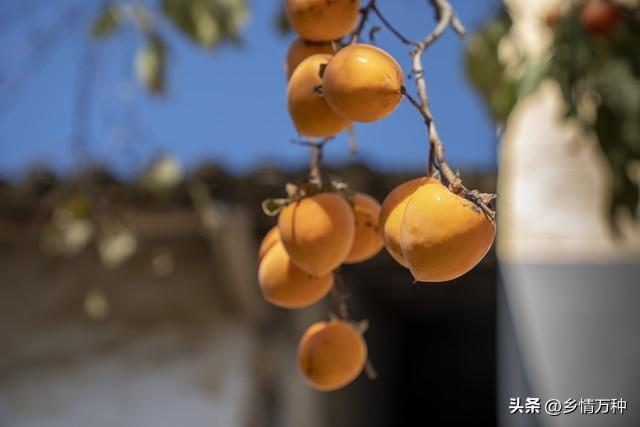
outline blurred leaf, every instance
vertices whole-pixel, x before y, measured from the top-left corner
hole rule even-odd
[[[518,100],[534,92],[541,82],[547,77],[550,66],[550,62],[549,58],[545,58],[545,59],[537,63],[530,64],[526,67],[523,75],[518,84],[517,91]]]
[[[214,13],[209,9],[204,1],[193,1],[190,10],[195,27],[196,30],[197,42],[205,47],[212,47],[216,45],[220,38],[221,32]]]
[[[102,291],[94,290],[89,290],[85,296],[84,301],[84,306],[85,314],[93,319],[98,320],[106,318],[110,310],[110,305],[108,300],[105,295]]]
[[[116,6],[110,5],[102,9],[94,22],[91,31],[94,38],[103,38],[111,34],[119,27],[122,18],[120,10]]]
[[[163,155],[153,162],[151,166],[145,171],[141,178],[141,184],[152,191],[161,192],[173,189],[183,180],[184,176],[183,170],[177,160],[171,156]]]
[[[507,78],[504,65],[500,61],[498,55],[498,46],[503,37],[509,32],[511,25],[511,19],[504,10],[497,17],[487,24],[469,40],[466,51],[466,70],[469,78],[479,92],[483,95],[492,116],[498,122],[504,122],[516,103],[518,91],[516,83]]]
[[[185,35],[193,41],[204,47],[212,47],[217,43],[219,36],[219,30],[215,18],[207,6],[207,1],[203,0],[162,0],[162,9],[166,17]]]
[[[54,212],[51,221],[45,228],[41,236],[40,246],[45,253],[53,255],[72,256],[79,254],[88,246],[94,234],[94,227],[92,222],[75,211],[74,203],[72,202],[69,207],[65,207],[57,208]]]
[[[118,267],[134,254],[137,248],[137,239],[127,228],[116,228],[106,232],[98,242],[98,252],[103,263],[106,267],[114,269]]]
[[[617,114],[610,108],[603,104],[598,109],[597,117],[594,128],[606,158],[610,166],[611,177],[610,194],[610,223],[613,231],[619,233],[616,221],[620,211],[627,210],[634,219],[638,217],[638,205],[640,201],[640,189],[637,184],[632,181],[628,175],[628,164],[630,160],[622,137]]]
[[[284,4],[281,2],[278,6],[276,15],[274,21],[277,30],[282,34],[289,34],[292,30],[289,22],[286,16],[285,11]]]
[[[135,70],[138,81],[144,87],[151,93],[156,94],[163,94],[165,90],[166,66],[166,48],[164,42],[156,35],[149,37],[147,44],[137,52],[135,60]]]
[[[239,39],[240,31],[247,21],[248,13],[248,9],[245,0],[209,0],[223,34],[227,40],[238,41]]]
[[[64,202],[63,207],[71,215],[76,218],[82,218],[87,219],[90,215],[90,202],[86,195],[80,192],[78,192],[70,197]]]
[[[240,29],[246,21],[247,9],[245,0],[162,0],[161,8],[164,14],[174,25],[177,29],[194,42],[202,47],[209,48],[215,47],[223,38],[229,40],[238,40]]]

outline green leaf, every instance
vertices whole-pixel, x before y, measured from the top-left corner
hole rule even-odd
[[[100,39],[110,35],[118,28],[121,22],[122,18],[120,10],[115,6],[107,6],[102,9],[94,21],[91,31],[93,37]]]
[[[549,58],[545,58],[539,62],[530,64],[527,66],[523,75],[519,82],[517,93],[519,99],[520,99],[534,92],[540,84],[548,75],[550,64]]]
[[[280,4],[278,8],[275,16],[274,23],[277,30],[282,34],[289,34],[292,30],[291,26],[286,15],[284,11],[284,4]]]
[[[201,1],[183,0],[162,0],[161,7],[164,14],[181,33],[200,45],[198,30],[192,14],[193,4],[198,3],[202,3]]]
[[[465,64],[468,77],[483,97],[492,116],[498,122],[505,122],[517,100],[518,91],[517,84],[506,76],[505,68],[498,58],[498,46],[503,37],[507,34],[511,26],[511,20],[504,10],[497,17],[487,24],[477,33],[472,36],[467,45],[465,60]]]
[[[153,94],[163,94],[165,90],[166,64],[166,49],[164,41],[158,35],[154,35],[148,38],[148,43],[137,52],[135,60],[135,70],[137,78],[140,84]]]
[[[195,27],[196,40],[201,46],[209,48],[215,46],[218,42],[221,35],[221,31],[215,15],[206,2],[202,1],[192,1],[190,9],[191,16]]]
[[[598,109],[594,128],[601,147],[610,166],[611,179],[609,187],[610,203],[610,213],[609,218],[612,231],[619,235],[619,228],[617,224],[618,213],[625,210],[629,212],[632,218],[638,219],[638,206],[640,202],[640,189],[637,183],[631,180],[627,173],[630,160],[628,150],[622,138],[622,133],[619,123],[619,117],[614,110],[603,104]]]
[[[289,199],[283,198],[277,198],[273,199],[267,199],[262,202],[262,209],[265,214],[269,216],[274,216],[278,215],[282,208],[287,205]]]
[[[209,2],[219,25],[222,31],[223,36],[228,40],[233,41],[238,41],[241,28],[243,27],[246,22],[248,14],[248,10],[246,0],[209,0]]]
[[[247,8],[245,0],[162,0],[161,7],[164,14],[180,32],[201,47],[210,48],[215,47],[223,39],[238,40],[240,30],[246,20],[247,14]]]

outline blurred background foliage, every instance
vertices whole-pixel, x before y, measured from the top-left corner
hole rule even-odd
[[[627,211],[636,221],[638,217],[639,191],[638,177],[632,172],[640,160],[640,9],[636,1],[625,4],[604,0],[589,0],[585,2],[575,2],[566,10],[554,12],[548,15],[545,23],[553,33],[551,49],[546,56],[532,62],[516,51],[519,72],[513,73],[501,54],[501,43],[508,39],[511,28],[511,20],[507,11],[503,10],[470,39],[466,55],[466,65],[469,78],[482,95],[494,120],[503,126],[518,101],[536,89],[543,80],[551,79],[559,85],[566,107],[565,118],[578,124],[583,133],[596,136],[610,171],[610,219],[612,230],[616,233],[621,211]]]
[[[205,49],[213,49],[223,42],[240,43],[240,32],[247,18],[248,10],[246,0],[161,0],[155,9],[142,3],[116,2],[108,2],[97,15],[92,26],[92,36],[98,39],[106,38],[118,31],[126,21],[130,21],[146,38],[146,44],[139,49],[134,60],[136,75],[141,85],[154,94],[164,94],[167,68],[167,45],[162,20],[168,21],[176,30],[193,43]]]

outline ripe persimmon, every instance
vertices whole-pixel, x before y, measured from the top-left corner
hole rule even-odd
[[[352,121],[367,122],[378,120],[388,115],[395,110],[401,100],[404,77],[402,69],[392,56],[378,47],[366,44],[352,44],[338,51],[330,60],[325,70],[322,85],[325,100],[333,110],[342,116]]]
[[[306,40],[315,41],[330,41],[342,38],[356,27],[359,15],[360,5],[360,0],[286,0],[285,13],[293,30]]]
[[[350,251],[353,243],[355,232],[355,222],[352,208],[342,195],[335,193],[319,193],[294,202],[284,207],[279,214],[278,225],[282,241],[293,262],[303,270],[317,277],[323,276],[329,273],[344,262]]]
[[[258,253],[258,261],[261,261],[266,254],[274,245],[280,241],[280,237],[278,227],[274,225],[268,232],[263,239],[260,245]]]
[[[355,380],[362,371],[366,363],[367,357],[367,346],[362,336],[350,323],[340,320],[332,320],[328,322],[318,322],[309,327],[300,340],[298,354],[298,360],[299,370],[308,384],[319,391],[332,391],[343,387]]]
[[[291,43],[287,52],[285,66],[285,71],[287,78],[289,78],[298,65],[305,59],[314,54],[322,53],[327,54],[333,54],[333,48],[331,42],[310,42],[299,37]]]
[[[416,189],[406,203],[400,233],[400,241],[402,254],[416,280],[426,282],[440,282],[455,279],[472,269],[486,254],[492,245],[495,235],[495,226],[474,203],[454,193],[436,179],[430,179]]]
[[[353,208],[355,219],[355,236],[351,250],[344,263],[355,263],[364,261],[376,255],[381,249],[383,245],[383,241],[378,227],[380,212],[380,204],[371,196],[361,193],[356,193],[353,198]]]
[[[317,93],[315,88],[321,85],[322,81],[320,74],[321,67],[327,64],[332,55],[329,54],[314,54],[302,61],[296,68],[289,81],[287,92],[287,100],[289,113],[299,134],[310,137],[330,137],[346,129],[351,123],[331,109],[321,94]]]
[[[584,5],[580,11],[580,21],[587,31],[591,34],[598,34],[606,36],[611,33],[622,19],[622,8],[614,2],[609,0],[588,0]]]
[[[303,271],[292,262],[282,243],[278,240],[267,252],[260,263],[258,275],[260,287],[264,298],[271,303],[282,308],[300,308],[308,306],[322,299],[332,289],[334,278],[332,272],[320,277],[315,277]]]
[[[408,181],[398,186],[390,192],[384,200],[381,207],[379,225],[385,246],[390,255],[399,263],[405,267],[408,267],[407,262],[402,254],[400,240],[400,232],[405,209],[408,201],[414,191],[430,179],[422,177]]]

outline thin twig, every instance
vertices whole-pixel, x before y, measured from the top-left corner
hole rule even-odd
[[[332,297],[334,301],[336,312],[336,316],[340,319],[346,322],[353,322],[348,313],[348,306],[346,300],[350,297],[346,284],[338,271],[334,271],[335,284],[332,290]],[[367,358],[365,369],[365,374],[369,380],[373,380],[377,378],[377,373],[370,359]],[[359,326],[365,325],[361,332],[362,333],[368,328],[368,322],[365,320],[359,323]]]
[[[371,9],[376,15],[385,27],[390,31],[403,43],[409,45],[416,45],[418,43],[402,35],[384,16],[379,10],[374,0],[371,0]]]
[[[349,42],[350,44],[357,43],[360,38],[362,32],[368,19],[370,13],[375,4],[375,0],[370,0],[365,6],[361,8],[360,13],[360,19],[358,24],[356,28],[352,33]]]
[[[365,365],[365,375],[366,375],[368,379],[373,380],[377,378],[378,376],[377,372],[374,366],[369,358],[368,358]]]
[[[311,151],[310,170],[309,175],[310,181],[318,186],[319,188],[322,187],[322,169],[323,149],[326,144],[334,138],[332,136],[318,141],[299,139],[291,139],[291,142],[298,145],[310,147]]]
[[[349,291],[347,290],[347,286],[344,282],[340,273],[336,271],[334,275],[336,283],[331,292],[333,295],[334,303],[336,304],[336,308],[337,314],[339,318],[346,321],[350,321],[349,316],[349,312],[347,306],[347,300],[349,297]]]
[[[356,140],[355,130],[353,126],[353,125],[348,128],[349,150],[350,155],[354,155],[358,153],[357,138]]]

